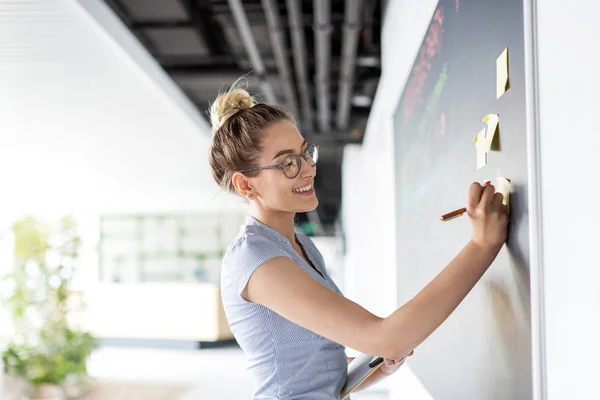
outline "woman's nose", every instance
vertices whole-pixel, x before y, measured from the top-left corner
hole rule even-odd
[[[312,160],[308,159],[311,161],[304,161],[302,162],[301,173],[303,177],[311,177],[316,175],[316,164],[312,162]]]

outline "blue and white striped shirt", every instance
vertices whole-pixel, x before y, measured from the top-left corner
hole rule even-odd
[[[249,370],[253,376],[255,387],[254,399],[299,399],[322,400],[339,399],[341,390],[346,381],[347,361],[344,347],[288,320],[264,306],[247,301],[240,295],[254,271],[268,260],[277,257],[288,257],[321,284],[333,291],[342,293],[327,274],[322,256],[310,238],[298,233],[297,237],[308,257],[325,278],[320,275],[297,253],[286,237],[252,217],[247,217],[246,226],[227,250],[223,260],[221,282],[222,296],[225,312],[233,334],[246,355]]]

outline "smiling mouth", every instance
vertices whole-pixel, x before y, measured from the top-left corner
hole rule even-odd
[[[313,183],[310,183],[306,185],[299,188],[293,189],[293,192],[302,194],[303,193],[310,192],[313,188]]]

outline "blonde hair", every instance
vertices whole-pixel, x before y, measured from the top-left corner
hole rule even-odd
[[[236,190],[232,182],[232,176],[236,171],[256,167],[255,163],[261,150],[261,132],[272,123],[283,121],[295,122],[293,115],[288,111],[279,106],[257,103],[255,98],[240,86],[239,78],[226,93],[219,94],[210,108],[210,118],[212,125],[212,138],[209,159],[213,177],[220,186],[231,193],[235,194]]]

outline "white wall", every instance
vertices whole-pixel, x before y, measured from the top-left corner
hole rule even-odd
[[[396,0],[389,3],[382,34],[382,74],[366,130],[364,143],[360,146],[347,146],[344,154],[343,177],[343,218],[347,249],[346,262],[346,288],[345,295],[379,316],[386,316],[399,306],[397,299],[398,279],[396,275],[395,236],[393,138],[393,114],[421,43],[437,4],[435,0]],[[406,364],[400,372],[388,380],[391,399],[425,399],[430,398]]]
[[[87,212],[150,209],[193,209],[203,207],[219,208],[224,204],[237,207],[229,197],[216,195],[219,191],[211,176],[207,156],[210,138],[209,126],[181,91],[102,0],[64,0],[60,1],[32,0],[27,2],[10,2],[2,5],[2,12],[11,17],[2,19],[0,30],[0,64],[0,190],[3,194],[0,212],[0,223],[24,212]]]
[[[600,146],[600,132],[595,121],[600,111],[600,57],[599,53],[600,29],[597,18],[600,13],[600,3],[595,0],[575,0],[567,2],[548,0],[537,2],[537,30],[539,73],[539,128],[541,171],[541,217],[543,229],[542,253],[543,257],[543,298],[545,305],[545,334],[547,399],[600,399],[600,387],[598,383],[598,361],[600,357],[600,263],[598,254],[600,217],[597,211],[600,192],[598,185],[598,150]]]

